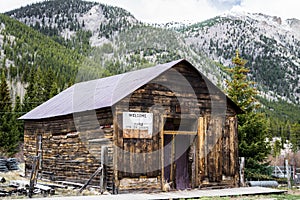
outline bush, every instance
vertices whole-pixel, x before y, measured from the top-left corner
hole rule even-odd
[[[272,176],[272,167],[269,166],[269,163],[259,163],[258,161],[251,158],[248,158],[246,161],[245,176],[247,180],[274,180],[274,178]]]

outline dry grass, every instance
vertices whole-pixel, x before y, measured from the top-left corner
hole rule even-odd
[[[25,164],[23,163],[21,164],[19,164],[19,170],[14,171],[10,171],[6,173],[1,173],[0,171],[0,177],[4,177],[6,180],[6,182],[8,182],[12,180],[25,180],[27,179],[21,176],[24,176],[25,170]]]
[[[0,188],[2,188],[5,190],[10,190],[13,188],[9,188],[8,185],[10,181],[17,180],[28,181],[29,184],[29,179],[24,177],[25,172],[24,169],[25,165],[20,163],[19,168],[21,169],[14,171],[10,171],[6,173],[0,173],[0,177],[4,177],[6,181],[5,183],[0,183]],[[66,189],[55,188],[55,197],[62,196],[77,196],[78,194],[79,188],[69,187]],[[100,193],[97,189],[89,187],[86,187],[88,188],[78,195],[83,196],[94,195],[100,195]],[[27,196],[23,195],[18,196],[17,194],[14,194],[10,197],[0,197],[0,199],[21,199],[28,198]],[[36,197],[43,197],[43,195],[41,194],[37,194],[33,196]],[[50,183],[39,180],[38,179],[38,183]]]
[[[222,197],[202,198],[198,199],[205,200],[239,200],[292,200],[296,200],[300,199],[300,190],[298,189],[288,190],[288,194],[278,195],[268,195],[248,196],[226,197],[220,198]],[[20,170],[15,171],[11,171],[7,173],[0,173],[0,177],[4,177],[6,179],[6,183],[0,184],[0,187],[3,186],[7,185],[10,181],[15,180],[25,180],[30,181],[26,178],[19,175],[24,175],[24,164],[20,164],[19,166]],[[62,196],[77,196],[78,194],[79,189],[77,188],[69,187],[66,189],[62,189],[56,188],[55,191],[55,197]],[[100,195],[99,190],[95,188],[88,187],[88,188],[81,193],[80,196],[99,195]],[[28,198],[24,195],[22,196],[18,196],[14,195],[11,197],[7,197],[3,198],[3,197],[0,199],[21,199]],[[130,181],[126,180],[123,184],[124,188],[126,185],[127,187],[131,186]],[[147,185],[147,183],[141,181],[141,186],[143,186]],[[36,195],[33,197],[44,197],[41,195]],[[40,183],[43,181],[37,181]]]

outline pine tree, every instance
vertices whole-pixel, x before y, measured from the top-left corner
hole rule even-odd
[[[23,122],[20,120],[17,119],[22,116],[24,113],[22,111],[22,106],[21,101],[19,96],[16,96],[15,105],[13,111],[15,122],[16,129],[18,132],[20,142],[21,141],[23,141],[24,131],[24,129]]]
[[[292,123],[291,130],[290,141],[292,144],[292,148],[293,152],[295,152],[299,151],[300,147],[300,124],[298,123],[294,123],[293,125]]]
[[[28,112],[34,108],[35,106],[33,101],[34,97],[34,74],[35,74],[33,69],[32,68],[28,77],[28,86],[26,88],[26,92],[25,94],[23,103],[22,108],[23,111]]]
[[[46,91],[45,88],[45,80],[42,72],[40,68],[38,66],[37,70],[32,69],[30,74],[29,79],[28,85],[26,89],[26,93],[24,97],[24,101],[23,110],[24,112],[28,112],[42,103],[47,100],[50,94],[50,89]]]
[[[53,97],[58,94],[58,88],[56,82],[53,82],[51,86],[51,89],[49,95],[49,99]]]
[[[259,104],[255,98],[257,91],[253,86],[254,82],[248,80],[247,74],[249,73],[249,69],[245,67],[247,61],[239,57],[239,53],[240,52],[236,51],[236,56],[232,59],[233,67],[228,70],[231,75],[231,80],[227,82],[227,90],[228,96],[245,112],[238,115],[238,128],[239,132],[238,136],[239,142],[239,157],[246,157],[245,174],[249,177],[256,173],[265,173],[266,169],[263,163],[265,159],[270,152],[270,148],[268,143],[266,141],[268,134],[268,130],[267,121],[265,117],[262,113],[258,113],[257,110]]]
[[[2,72],[0,87],[0,119],[0,155],[6,155],[10,156],[16,152],[16,148],[18,145],[19,137],[19,133],[16,129],[16,119],[13,114],[12,109],[12,105],[10,96],[10,92],[7,84],[4,72]]]
[[[236,56],[232,59],[232,63],[235,64],[233,68],[228,69],[228,71],[232,76],[232,78],[231,82],[227,81],[228,88],[227,92],[229,97],[243,110],[246,112],[250,112],[254,110],[257,105],[256,102],[255,95],[257,94],[257,90],[253,87],[254,83],[255,82],[247,80],[247,75],[250,71],[249,69],[245,67],[247,61],[239,57],[239,53],[240,52],[236,51]]]
[[[0,92],[0,106],[1,116],[6,112],[12,111],[11,110],[11,101],[9,89],[7,84],[5,74],[3,70],[1,75]]]
[[[40,82],[44,82],[42,84],[40,83],[44,88],[43,89],[43,99],[40,99],[44,102],[47,101],[50,97],[51,96],[52,88],[53,83],[55,83],[54,74],[52,70],[50,68],[45,74],[44,72],[43,80],[40,80]]]

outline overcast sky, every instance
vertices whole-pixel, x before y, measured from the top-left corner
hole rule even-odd
[[[124,8],[130,12],[139,20],[146,22],[152,22],[163,23],[172,21],[189,22],[197,22],[202,21],[223,13],[232,9],[239,9],[249,12],[258,12],[270,15],[274,15],[282,17],[283,19],[290,18],[295,18],[300,19],[300,0],[91,0]],[[43,1],[41,0],[0,0],[0,11],[1,13],[33,3]]]

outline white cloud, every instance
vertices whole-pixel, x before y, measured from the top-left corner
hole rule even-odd
[[[213,17],[231,9],[240,6],[244,10],[248,12],[261,13],[279,16],[283,18],[296,18],[300,19],[300,0],[96,0],[96,1],[108,4],[122,7],[131,12],[136,18],[145,22],[159,22],[182,21],[198,22]]]
[[[298,0],[242,0],[241,5],[241,7],[250,12],[254,12],[257,13],[257,12],[274,16],[279,16],[285,19],[290,18],[295,18],[300,19],[300,1]]]
[[[22,6],[25,6],[32,3],[40,2],[42,0],[1,0],[0,3],[0,13],[2,13],[18,8]]]
[[[97,0],[100,2],[112,5],[120,6],[126,9],[130,12],[139,20],[146,22],[159,22],[182,21],[190,21],[194,22],[199,21],[213,17],[218,14],[220,14],[219,10],[215,8],[206,0],[150,0],[116,0],[110,1],[112,0]]]
[[[223,11],[230,10],[232,7],[240,4],[241,0],[207,0],[210,4],[212,6],[216,8],[221,11]]]

